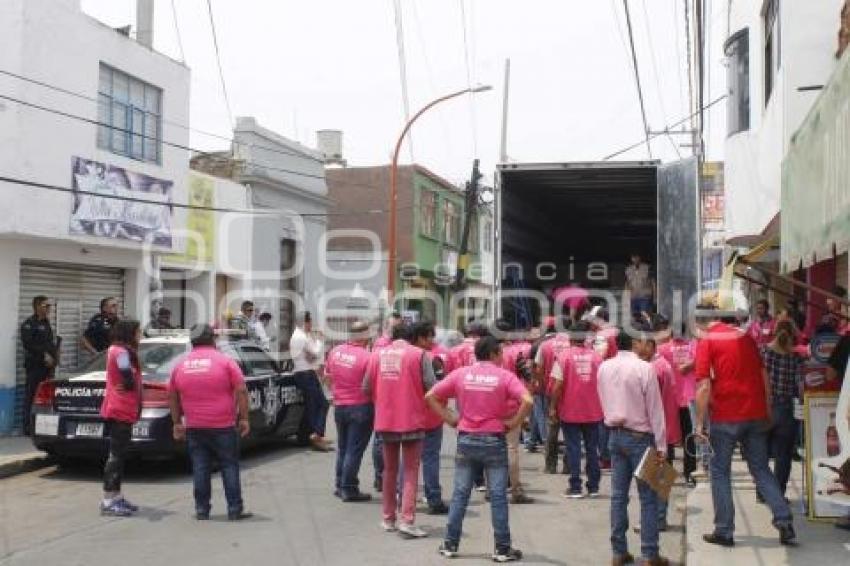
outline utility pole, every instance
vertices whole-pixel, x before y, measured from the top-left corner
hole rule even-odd
[[[473,167],[470,181],[467,185],[465,198],[464,221],[458,257],[455,284],[455,291],[459,292],[463,290],[465,286],[465,273],[469,263],[469,253],[468,246],[471,227],[475,212],[477,208],[479,183],[482,176],[479,171],[479,159],[475,158],[473,162]]]

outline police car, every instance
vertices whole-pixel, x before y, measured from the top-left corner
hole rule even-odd
[[[43,382],[37,390],[31,412],[34,445],[49,454],[62,458],[103,458],[108,451],[109,426],[99,414],[106,386],[106,355],[104,351],[77,373]],[[309,430],[306,424],[303,393],[296,387],[290,364],[284,368],[255,342],[236,336],[224,336],[218,338],[217,349],[237,361],[244,374],[250,401],[250,435],[243,441],[243,445],[295,437],[304,445],[309,441]],[[169,458],[183,453],[186,444],[173,440],[167,388],[173,366],[191,349],[189,334],[177,331],[143,339],[138,350],[143,377],[142,414],[132,431],[131,455],[149,458]]]

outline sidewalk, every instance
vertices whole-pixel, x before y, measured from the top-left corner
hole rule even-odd
[[[0,437],[0,479],[8,477],[44,466],[49,463],[49,458],[46,453],[35,449],[30,439],[26,437]]]
[[[713,511],[710,484],[703,480],[689,492],[687,499],[687,529],[686,552],[688,566],[708,566],[767,565],[772,566],[787,565],[850,564],[850,532],[837,529],[830,523],[811,522],[804,516],[801,496],[802,488],[802,466],[795,462],[787,494],[791,501],[799,547],[786,547],[779,544],[777,531],[771,524],[771,516],[768,506],[756,503],[755,486],[743,461],[737,458],[733,462],[733,495],[735,503],[735,548],[726,548],[705,543],[701,536],[713,531]]]

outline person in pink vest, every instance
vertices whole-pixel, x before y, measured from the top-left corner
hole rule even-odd
[[[502,368],[514,374],[528,388],[532,379],[532,362],[529,358],[532,344],[524,337],[503,346]],[[506,432],[506,437],[508,453],[509,475],[511,490],[511,504],[524,504],[533,503],[534,499],[526,494],[522,486],[521,479],[520,456],[521,426]]]
[[[240,454],[239,438],[250,434],[249,396],[242,371],[233,358],[217,350],[215,333],[209,324],[200,323],[191,328],[192,351],[181,359],[172,370],[169,385],[169,403],[173,425],[173,436],[177,441],[185,440],[192,467],[196,519],[202,521],[209,520],[211,507],[211,475],[214,460],[219,463],[227,507],[227,517],[231,522],[251,518],[253,514],[244,511],[241,487],[239,462]]]
[[[138,320],[124,319],[115,323],[112,332],[112,343],[107,350],[106,373],[106,386],[100,414],[106,421],[106,429],[109,434],[109,456],[104,468],[103,497],[100,507],[101,515],[127,517],[138,511],[137,507],[124,498],[121,491],[122,480],[127,452],[131,443],[133,425],[138,421],[141,411],[142,376],[138,356],[138,349],[141,338],[141,326]]]
[[[522,559],[522,552],[512,547],[507,497],[508,467],[507,446],[504,433],[520,426],[532,408],[532,398],[518,377],[501,367],[502,350],[498,340],[490,335],[478,340],[475,347],[477,361],[473,366],[456,369],[435,386],[426,396],[428,404],[449,425],[458,429],[457,452],[453,497],[451,502],[445,539],[438,551],[447,558],[457,557],[462,531],[462,525],[472,489],[474,476],[480,471],[485,472],[490,490],[491,518],[494,532],[495,546],[492,557],[495,562],[506,562]],[[458,415],[445,406],[449,398],[457,398]]]
[[[694,370],[694,362],[696,350],[696,342],[685,337],[687,327],[683,324],[682,333],[677,336],[669,338],[669,325],[664,318],[656,329],[665,333],[658,346],[658,352],[671,365],[679,391],[679,422],[681,435],[683,439],[683,476],[687,485],[692,487],[696,485],[692,475],[696,468],[696,447],[693,435],[693,413],[695,406],[696,385]],[[672,460],[673,454],[668,454]]]
[[[590,346],[606,360],[614,359],[618,352],[617,338],[619,330],[610,324],[608,310],[600,306],[594,306],[583,319],[590,323],[592,332],[587,339],[586,345]],[[612,467],[609,446],[609,429],[603,421],[599,426],[600,470],[605,471],[611,471]]]
[[[396,311],[392,311],[389,317],[385,322],[384,332],[374,341],[373,350],[378,350],[390,346],[392,343],[392,331],[394,327],[402,323],[401,315]]]
[[[411,330],[407,325],[400,324],[393,329],[393,344],[372,354],[363,388],[373,400],[375,408],[375,430],[383,442],[383,520],[381,526],[387,532],[397,531],[407,538],[420,538],[428,535],[414,523],[419,471],[426,423],[427,410],[424,399],[425,393],[435,382],[431,359],[425,351],[410,344]],[[401,520],[397,523],[397,487],[400,463],[404,469],[401,508]]]
[[[601,473],[599,465],[599,423],[603,421],[603,414],[597,387],[597,372],[604,358],[585,344],[586,335],[591,331],[588,322],[578,322],[571,329],[571,347],[560,354],[552,370],[553,386],[550,405],[553,416],[559,420],[565,439],[570,475],[569,486],[565,494],[567,498],[578,499],[583,497],[580,470],[582,441],[586,457],[587,492],[593,498],[598,496]]]
[[[440,457],[443,435],[443,421],[439,415],[430,411],[426,411],[424,425],[425,433],[422,452],[422,469],[423,489],[427,502],[429,515],[446,515],[449,510],[442,497],[442,492],[440,482]],[[448,352],[442,352],[434,341],[436,334],[434,325],[429,321],[421,321],[412,326],[412,344],[430,354],[436,382],[440,380],[445,376],[445,357]]]
[[[365,322],[357,321],[350,326],[350,340],[337,346],[330,351],[326,360],[325,373],[331,384],[334,402],[334,415],[337,431],[338,443],[335,473],[335,488],[334,495],[346,502],[362,502],[371,500],[371,495],[360,491],[358,477],[363,455],[369,443],[372,433],[374,417],[374,408],[372,402],[363,391],[363,382],[368,368],[370,353],[366,348],[369,338],[369,327]]]
[[[747,332],[756,342],[759,347],[764,346],[772,342],[775,332],[776,320],[769,314],[769,301],[762,299],[757,302],[755,314],[748,328]]]
[[[648,343],[646,362],[650,362],[656,374],[661,396],[664,415],[668,458],[672,447],[681,441],[681,432],[679,422],[679,401],[680,393],[672,366],[665,358],[657,353],[656,343],[654,337]],[[667,520],[668,502],[658,497],[658,532],[665,532],[668,527]]]
[[[555,366],[558,358],[571,347],[570,336],[567,330],[570,319],[566,317],[558,317],[555,322],[557,331],[554,336],[542,342],[535,355],[534,364],[540,380],[540,393],[544,398],[544,414],[548,419],[546,430],[545,459],[544,474],[557,474],[558,440],[560,428],[556,413],[553,414],[549,400],[552,390],[551,378],[552,370]],[[563,467],[566,472],[568,468],[568,462],[565,454]]]
[[[479,338],[489,334],[487,327],[483,323],[472,322],[465,328],[465,338],[461,343],[450,350],[446,372],[449,373],[456,369],[473,365],[476,361],[474,351],[475,343]]]

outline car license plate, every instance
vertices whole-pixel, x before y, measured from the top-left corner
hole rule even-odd
[[[35,424],[35,434],[45,436],[58,436],[59,415],[36,415]]]
[[[78,423],[76,427],[76,436],[91,437],[98,437],[98,438],[103,436],[103,423]]]
[[[133,425],[132,432],[132,437],[138,437],[145,438],[149,437],[150,431],[150,422],[138,422]]]

